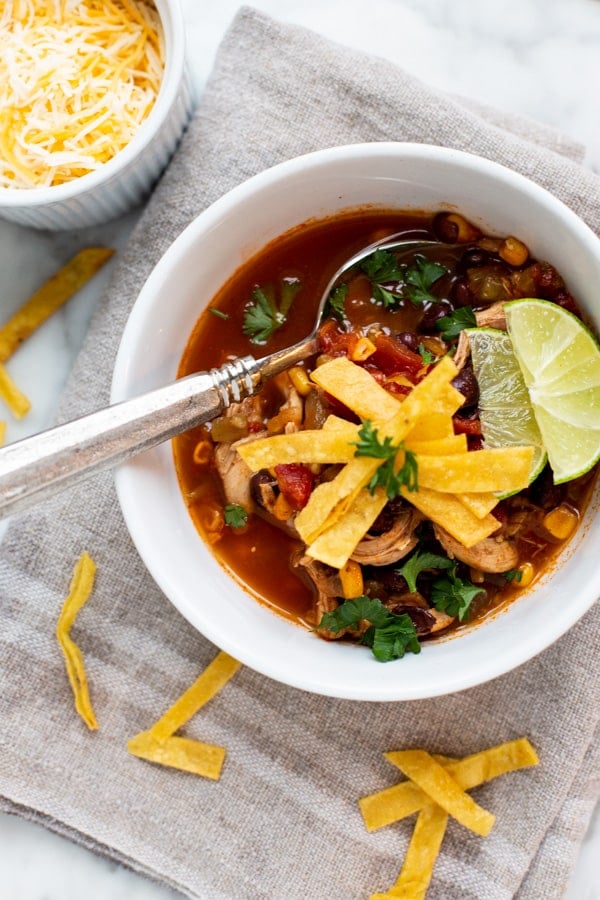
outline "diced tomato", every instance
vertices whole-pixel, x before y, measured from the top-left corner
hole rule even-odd
[[[470,416],[463,416],[457,415],[453,417],[453,425],[455,434],[465,434],[468,436],[482,436],[481,422],[477,414]]]
[[[319,346],[322,351],[332,356],[340,356],[349,355],[357,344],[359,337],[356,333],[341,330],[334,320],[327,320],[319,331],[318,338]]]
[[[307,503],[314,486],[314,475],[307,466],[297,463],[275,465],[275,475],[281,492],[293,510],[298,511],[304,508]]]
[[[369,359],[375,365],[388,376],[402,374],[415,377],[422,370],[424,365],[421,356],[408,348],[402,341],[396,339],[392,336],[381,333],[375,339],[376,350]]]

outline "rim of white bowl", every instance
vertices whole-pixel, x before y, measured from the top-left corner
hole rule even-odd
[[[178,0],[153,0],[158,12],[164,33],[165,53],[165,67],[158,95],[148,116],[142,123],[131,141],[111,159],[94,171],[60,185],[28,188],[12,188],[0,187],[0,207],[9,208],[34,208],[63,202],[83,195],[101,185],[107,185],[132,163],[154,138],[170,112],[183,78],[185,62],[185,31],[182,11]]]
[[[129,493],[131,475],[135,473],[135,458],[116,471],[117,493],[127,527],[143,562],[157,584],[188,622],[214,644],[254,670],[277,681],[306,691],[336,698],[377,702],[417,700],[454,693],[484,684],[520,666],[543,651],[569,630],[596,601],[600,584],[596,588],[588,582],[546,625],[544,631],[529,633],[526,638],[512,643],[497,655],[490,654],[479,660],[477,671],[461,670],[456,677],[434,687],[421,687],[418,681],[381,678],[376,687],[371,684],[340,685],[334,676],[328,681],[312,679],[310,672],[292,672],[267,658],[250,645],[233,641],[226,628],[215,628],[213,620],[202,615],[200,608],[181,595],[167,573],[158,562],[147,539],[147,523],[136,519],[134,497]],[[278,164],[253,176],[229,191],[196,217],[179,235],[158,262],[145,283],[133,307],[123,333],[113,372],[111,403],[129,398],[127,385],[130,374],[130,344],[136,340],[136,333],[156,298],[157,289],[166,282],[179,257],[197,240],[198,234],[208,229],[225,213],[251,194],[307,167],[317,167],[334,159],[346,160],[367,155],[374,158],[392,153],[433,161],[442,160],[476,169],[510,183],[525,195],[535,198],[538,204],[560,214],[579,242],[600,260],[600,241],[587,225],[566,205],[544,188],[505,166],[467,152],[432,145],[402,142],[377,142],[345,145],[312,152]],[[238,589],[253,602],[262,605],[238,583]],[[468,636],[467,631],[464,636],[441,642],[438,646],[449,645]],[[182,353],[188,337],[182,334]],[[484,624],[473,629],[472,634],[484,628]],[[503,611],[491,619],[499,620]],[[235,582],[223,569],[224,576]],[[288,622],[290,628],[301,628]],[[269,615],[279,616],[268,609]]]

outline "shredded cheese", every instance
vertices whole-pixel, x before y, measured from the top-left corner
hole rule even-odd
[[[5,0],[0,6],[0,188],[29,188],[59,185],[99,168],[127,145],[149,113],[157,97],[164,68],[164,49],[159,17],[155,7],[144,0]]]

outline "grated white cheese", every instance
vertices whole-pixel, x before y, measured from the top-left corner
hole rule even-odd
[[[164,49],[159,17],[155,7],[145,0],[5,0],[0,7],[0,187],[27,188],[58,185],[97,169],[127,145],[149,113],[157,97],[164,68]]]

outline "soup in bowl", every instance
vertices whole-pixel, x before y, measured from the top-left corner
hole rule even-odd
[[[265,674],[301,688],[342,697],[378,700],[411,699],[459,690],[499,675],[543,649],[583,614],[598,594],[590,542],[596,526],[592,459],[585,473],[563,479],[565,462],[549,447],[554,473],[533,416],[494,437],[501,402],[489,402],[507,382],[497,369],[506,357],[506,327],[528,334],[527,312],[543,310],[597,327],[590,289],[600,270],[597,238],[551,195],[514,173],[469,155],[431,147],[378,143],[315,153],[263,173],[226,195],[190,225],[164,257],[142,291],[125,332],[115,371],[113,399],[123,399],[187,373],[217,366],[238,355],[262,356],[309,334],[321,293],[337,267],[362,247],[383,241],[331,292],[315,355],[213,421],[125,466],[117,475],[118,494],[134,541],[159,586],[189,621],[220,647]],[[419,243],[397,252],[384,244],[397,237]]]

